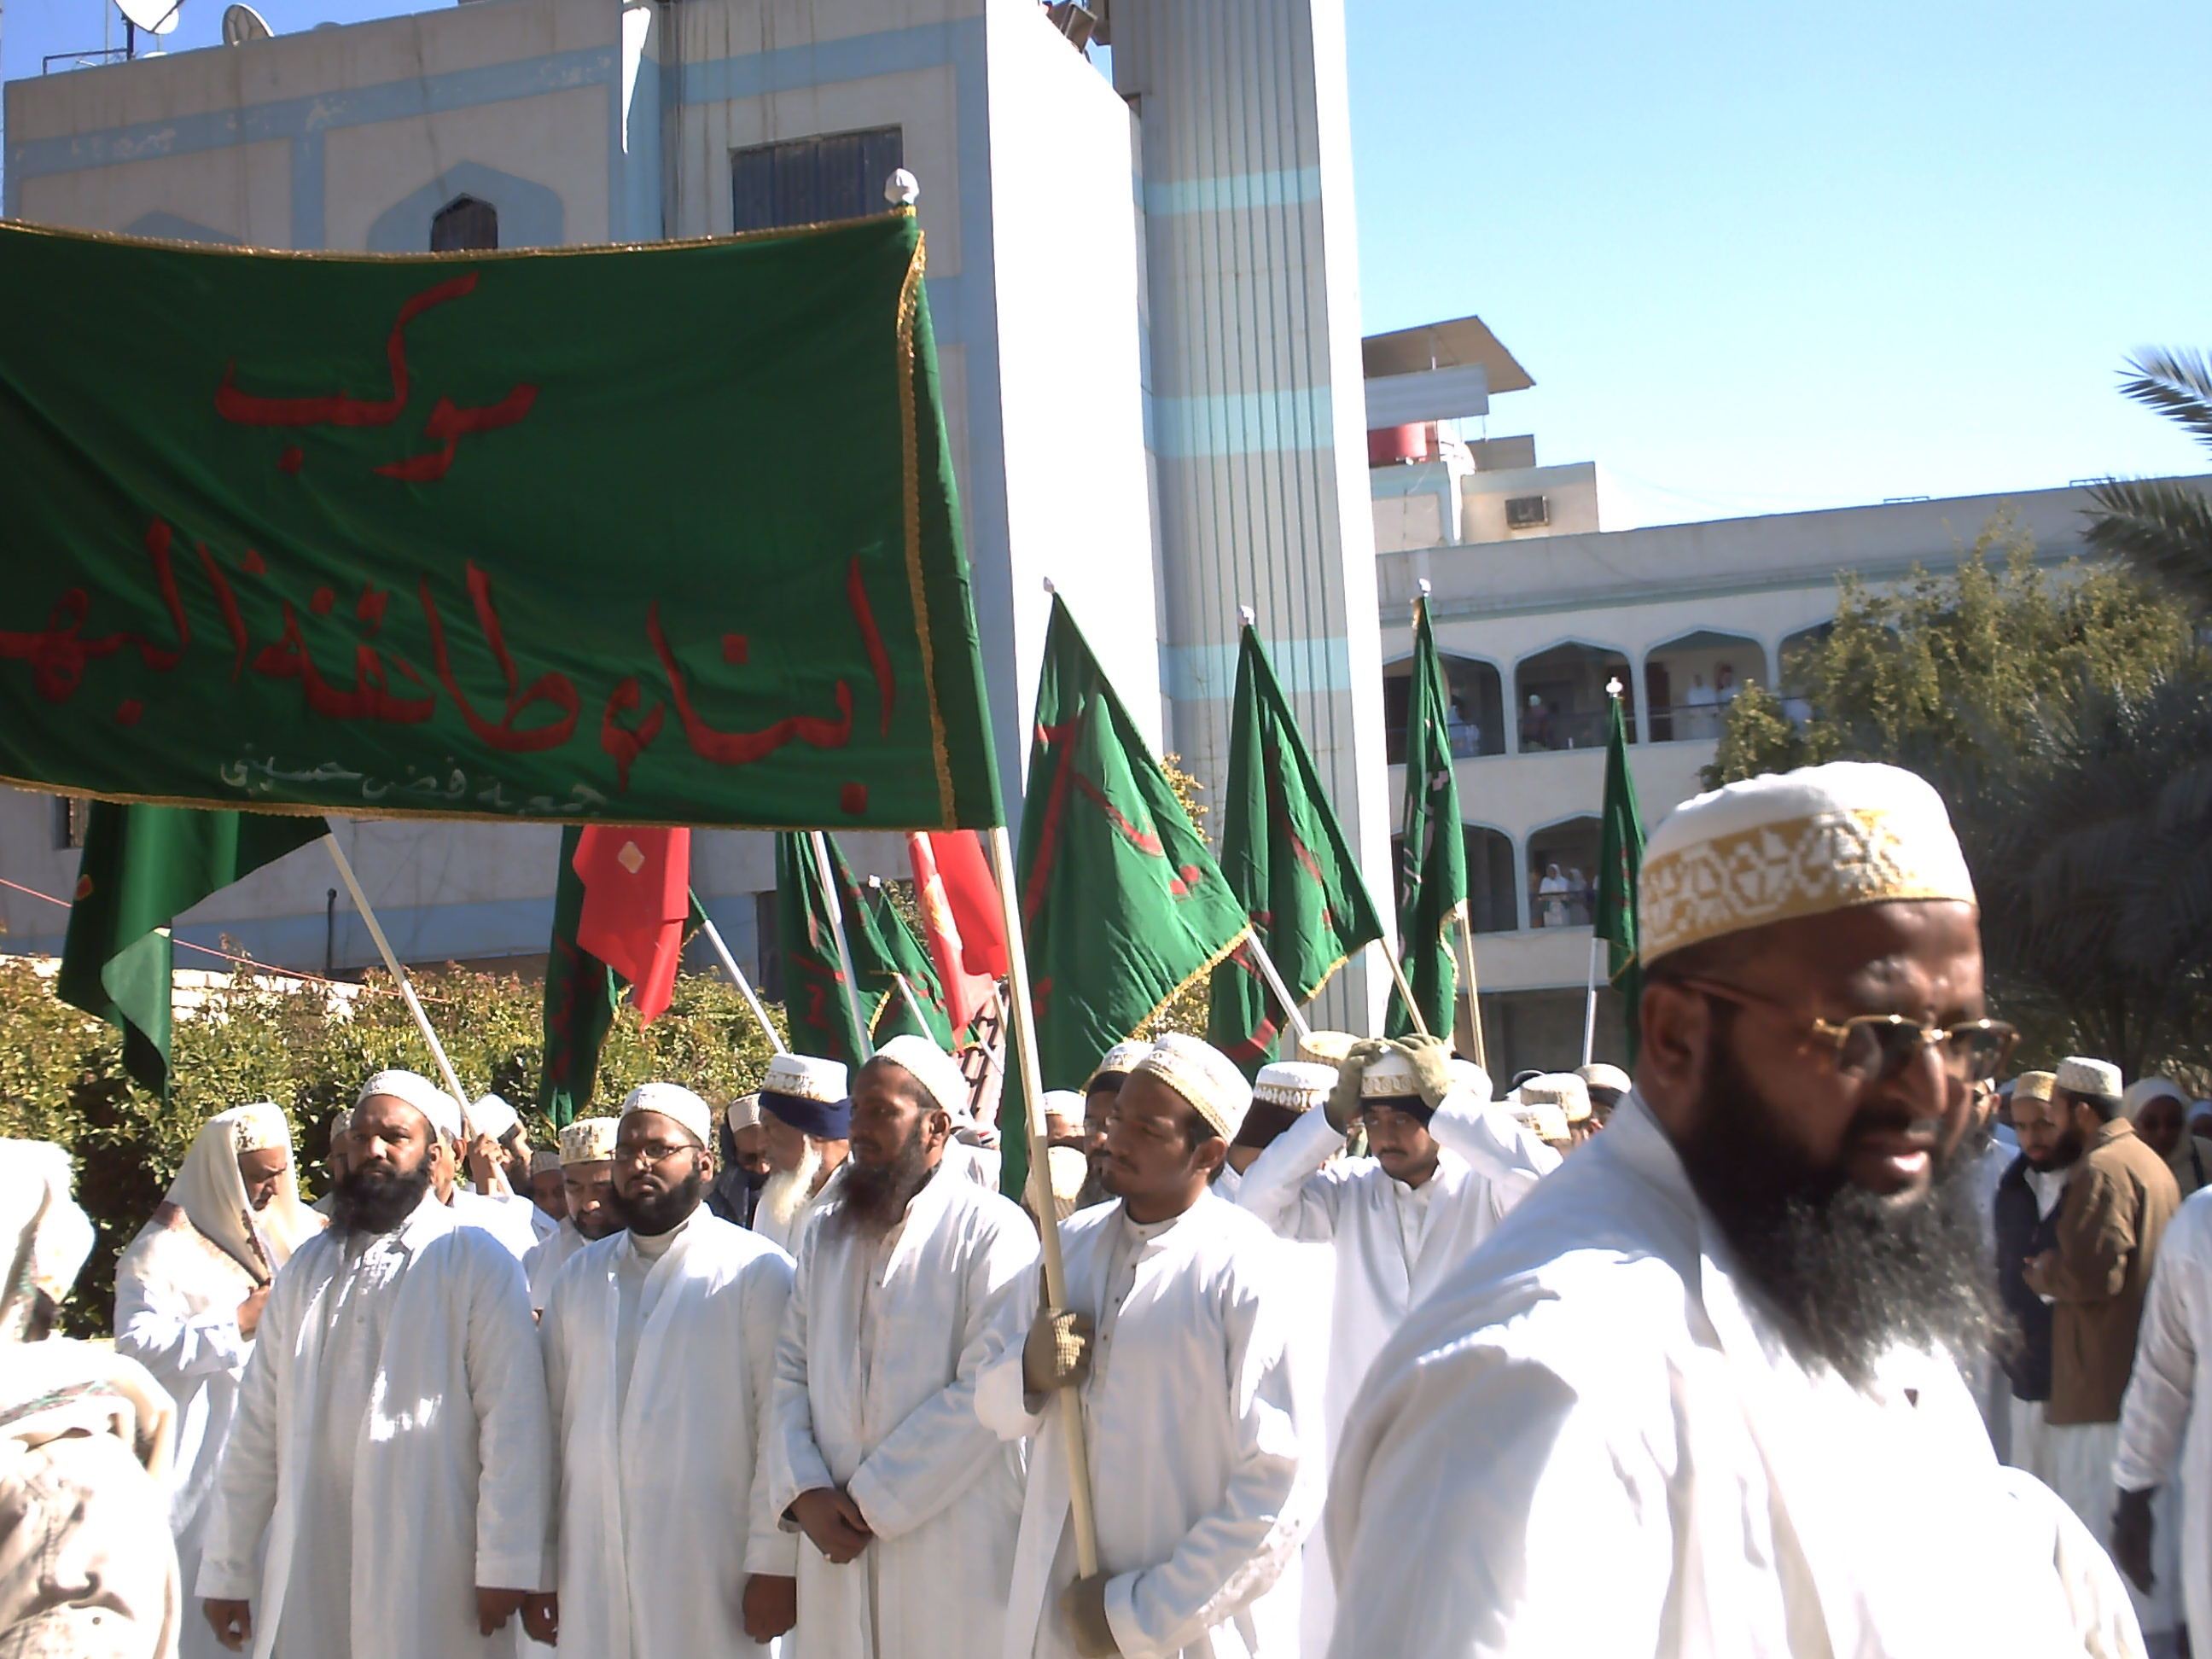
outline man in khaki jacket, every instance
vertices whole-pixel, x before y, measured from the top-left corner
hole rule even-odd
[[[2178,1185],[2164,1161],[2138,1137],[2121,1110],[2119,1069],[2103,1060],[2073,1057],[2059,1065],[2051,1098],[2085,1146],[2060,1202],[2057,1248],[2033,1259],[2023,1275],[2028,1287],[2053,1304],[2052,1376],[2046,1412],[2055,1487],[2100,1543],[2109,1545],[2118,1417],[2135,1358],[2138,1323],[2160,1238],[2179,1201]]]

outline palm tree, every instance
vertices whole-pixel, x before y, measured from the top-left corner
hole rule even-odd
[[[2191,485],[2172,479],[2113,480],[2096,487],[2091,493],[2097,507],[2086,539],[2098,551],[2125,556],[2212,610],[2212,496]],[[2169,417],[2212,449],[2212,361],[2203,352],[2147,350],[2128,362],[2123,394]]]

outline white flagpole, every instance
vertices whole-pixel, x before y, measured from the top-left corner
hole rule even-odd
[[[836,878],[823,831],[808,831],[818,878],[829,899],[830,921],[848,1002],[863,1052],[857,1058],[862,1063],[872,1057],[873,1047],[869,1025],[862,1008],[854,970],[842,920],[842,893]]]
[[[337,870],[432,1054],[444,1085],[460,1109],[465,1139],[473,1136],[469,1101],[403,966],[399,963],[335,835],[326,834],[324,840]]]
[[[781,1055],[788,1052],[784,1042],[770,1022],[763,1006],[747,978],[741,970],[720,933],[701,903],[699,908],[703,930],[723,967],[741,993],[775,1053]]]
[[[1047,1297],[1053,1311],[1066,1310],[1070,1304],[1048,1166],[1049,1143],[1042,1087],[1033,1004],[1016,891],[1016,878],[1008,833],[1001,825],[988,831],[1009,960],[1008,985],[1012,1034],[1019,1061],[1029,1135],[1030,1190],[1040,1231]],[[1073,1388],[1060,1391],[1060,1403],[1070,1487],[1070,1510],[1079,1576],[1089,1578],[1099,1571],[1098,1545],[1079,1393]]]
[[[1274,996],[1285,1009],[1288,1018],[1302,1042],[1311,1036],[1311,1030],[1255,931],[1247,936],[1243,947]]]
[[[1596,1017],[1597,960],[1602,941],[1592,935],[1587,977],[1585,1024],[1583,1048],[1583,1066],[1587,1066],[1592,1063]]]

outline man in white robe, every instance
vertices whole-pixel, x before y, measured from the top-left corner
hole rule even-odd
[[[1061,1231],[1071,1310],[1039,1311],[1042,1275],[1035,1273],[994,1328],[977,1393],[978,1413],[1006,1437],[1036,1437],[1003,1648],[1004,1659],[1206,1659],[1230,1655],[1289,1659],[1298,1651],[1298,1546],[1318,1515],[1322,1486],[1317,1428],[1290,1349],[1301,1310],[1290,1249],[1255,1218],[1208,1189],[1249,1104],[1249,1091],[1230,1058],[1194,1036],[1166,1036],[1129,1073],[1109,1112],[1103,1177],[1117,1201],[1077,1212]],[[1061,1387],[1079,1386],[1100,1557],[1097,1573],[1080,1577],[1072,1523]]]
[[[349,1125],[349,1166],[329,1231],[304,1243],[277,1278],[264,1310],[218,1482],[197,1590],[224,1645],[267,1659],[477,1659],[507,1650],[514,1636],[490,1642],[543,1583],[551,1455],[542,1365],[520,1261],[480,1230],[461,1225],[432,1193],[430,1166],[437,1139],[459,1133],[459,1104],[417,1073],[387,1070],[365,1084]]]
[[[1353,1403],[1334,1468],[1327,1521],[1340,1601],[1333,1655],[2096,1654],[2141,1653],[2134,1615],[2110,1561],[2047,1487],[1996,1463],[1955,1356],[1979,1352],[1990,1316],[1971,1167],[1957,1158],[1974,1083],[2002,1067],[2012,1033],[1985,1022],[1974,889],[1939,796],[1918,777],[1888,766],[1838,763],[1731,785],[1683,805],[1652,832],[1641,871],[1639,933],[1645,969],[1636,1093],[1400,1327]]]
[[[608,1118],[576,1119],[562,1130],[558,1153],[564,1187],[565,1214],[553,1236],[536,1244],[522,1260],[532,1309],[541,1315],[547,1304],[554,1279],[566,1261],[588,1244],[607,1237],[621,1228],[613,1206],[613,1163],[617,1120]]]
[[[542,1328],[548,1398],[556,1435],[556,1593],[531,1606],[531,1634],[600,1659],[684,1659],[755,1651],[791,1628],[796,1614],[796,1540],[776,1526],[765,1448],[776,1342],[789,1294],[793,1264],[775,1245],[714,1215],[702,1202],[713,1173],[713,1115],[706,1102],[679,1085],[655,1082],[632,1091],[622,1105],[613,1209],[625,1228],[587,1247],[561,1272]]]
[[[848,1069],[839,1061],[799,1054],[780,1054],[771,1060],[758,1097],[770,1173],[754,1210],[751,1228],[792,1255],[798,1255],[799,1237],[809,1218],[832,1200],[836,1179],[848,1157]]]
[[[184,1586],[194,1583],[216,1479],[237,1405],[240,1386],[274,1274],[324,1222],[299,1200],[289,1124],[276,1104],[261,1103],[224,1110],[202,1127],[162,1204],[117,1261],[114,1319],[117,1352],[145,1364],[175,1401],[179,1431],[170,1470],[169,1514]],[[221,1648],[204,1620],[194,1615],[180,1623],[180,1650],[186,1659],[210,1659]]]
[[[987,1332],[1037,1256],[1037,1234],[1022,1210],[943,1164],[953,1099],[967,1087],[957,1065],[925,1038],[900,1036],[886,1044],[854,1079],[850,1124],[851,1157],[831,1198],[809,1222],[799,1245],[795,1285],[776,1353],[775,1510],[784,1525],[806,1533],[798,1552],[799,1632],[805,1659],[987,1659],[999,1646],[1021,1508],[1022,1454],[976,1419],[974,1393]]]

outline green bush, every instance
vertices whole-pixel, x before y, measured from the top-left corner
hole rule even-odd
[[[374,1070],[398,1066],[435,1075],[428,1051],[387,976],[372,975],[359,996],[334,1013],[317,986],[278,988],[244,969],[175,1024],[171,1098],[165,1103],[125,1078],[116,1031],[59,1001],[30,961],[0,957],[0,1135],[52,1141],[69,1148],[77,1163],[79,1199],[95,1224],[99,1239],[64,1318],[71,1334],[105,1334],[111,1322],[114,1260],[160,1202],[202,1124],[221,1109],[256,1100],[273,1100],[291,1121],[307,1191],[313,1194],[331,1119]],[[679,980],[669,1011],[646,1030],[625,1006],[605,1044],[592,1109],[609,1112],[630,1087],[653,1078],[679,1082],[718,1104],[756,1087],[771,1052],[741,997],[720,978],[690,975]],[[471,1097],[495,1091],[521,1109],[533,1141],[546,1145],[551,1128],[532,1109],[541,1048],[541,988],[518,977],[451,968],[415,975],[415,983],[459,1079]]]

